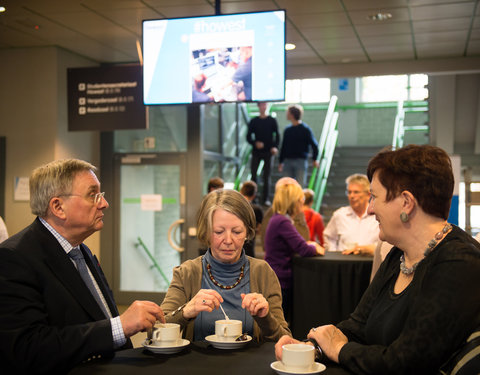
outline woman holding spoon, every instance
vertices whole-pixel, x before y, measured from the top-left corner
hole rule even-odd
[[[255,216],[250,204],[241,194],[233,190],[221,190],[211,191],[202,202],[198,216],[197,229],[198,239],[209,248],[205,255],[185,262],[173,270],[173,278],[161,307],[165,313],[167,322],[177,323],[181,325],[184,338],[196,341],[201,340],[215,332],[215,321],[229,318],[242,321],[244,331],[258,341],[276,341],[284,334],[291,335],[283,315],[280,284],[274,272],[265,261],[246,256],[243,249],[244,242],[255,236]]]

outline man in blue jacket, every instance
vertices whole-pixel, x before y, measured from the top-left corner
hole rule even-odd
[[[279,172],[283,172],[283,176],[295,178],[303,187],[306,187],[306,181],[308,162],[309,149],[311,146],[312,152],[313,167],[319,167],[319,162],[317,161],[318,151],[318,143],[315,138],[311,129],[307,124],[302,121],[303,109],[300,105],[290,105],[287,110],[287,118],[292,124],[287,126],[284,131],[282,144],[279,161]]]

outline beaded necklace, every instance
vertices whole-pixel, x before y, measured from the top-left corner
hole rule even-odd
[[[229,290],[235,288],[240,282],[243,278],[244,276],[244,272],[245,264],[243,264],[241,268],[239,277],[237,279],[234,284],[225,286],[217,281],[214,277],[211,271],[211,265],[206,260],[206,264],[207,272],[211,281],[213,282],[213,284],[222,289],[226,289]]]
[[[428,256],[432,251],[438,243],[444,236],[448,231],[452,229],[451,224],[447,223],[441,231],[437,232],[432,240],[430,240],[424,252],[424,257]],[[400,257],[400,271],[407,276],[413,274],[417,268],[419,264],[423,259],[416,263],[410,268],[406,267],[404,253]]]

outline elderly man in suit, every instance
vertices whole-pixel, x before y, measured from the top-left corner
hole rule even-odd
[[[147,301],[135,301],[120,317],[113,296],[97,260],[83,243],[86,238],[103,227],[103,212],[108,206],[96,175],[94,166],[81,160],[70,159],[50,163],[34,170],[30,179],[30,203],[32,211],[37,217],[33,223],[0,245],[0,360],[2,369],[9,373],[63,373],[83,361],[104,356],[112,356],[115,350],[132,346],[129,337],[138,332],[149,329],[158,320],[164,321],[163,312],[157,304]]]

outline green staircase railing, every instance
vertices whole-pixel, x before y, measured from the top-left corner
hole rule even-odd
[[[329,173],[338,137],[337,123],[338,119],[338,114],[335,110],[338,98],[336,96],[332,96],[329,103],[326,116],[319,141],[319,153],[317,159],[319,166],[318,168],[314,168],[310,179],[308,187],[314,191],[314,198],[313,209],[318,212],[320,208],[325,192]]]
[[[392,143],[392,150],[403,147],[404,143],[404,136],[407,131],[420,131],[429,132],[429,126],[424,124],[418,125],[413,125],[405,126],[405,114],[408,112],[424,112],[428,111],[428,106],[426,102],[416,102],[412,103],[400,101],[397,104],[397,113],[395,118],[395,122]]]

